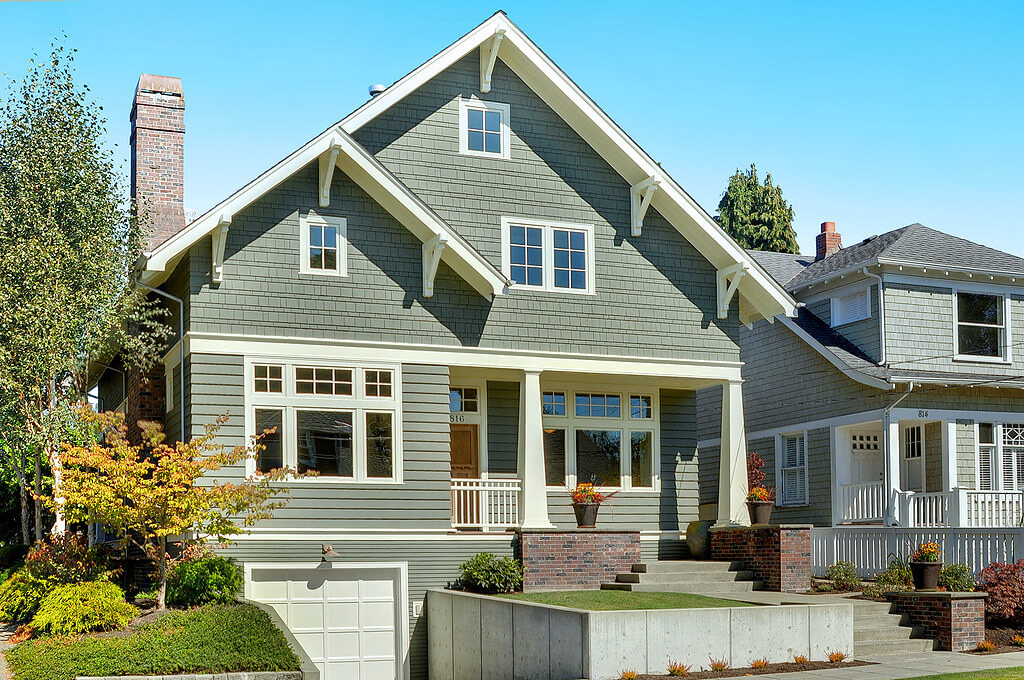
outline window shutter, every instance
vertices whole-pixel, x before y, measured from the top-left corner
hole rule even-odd
[[[979,472],[978,489],[984,491],[990,491],[994,489],[993,480],[992,460],[994,456],[994,449],[988,448],[981,448],[979,451]]]
[[[1002,490],[1007,491],[1014,489],[1013,453],[1011,449],[1004,449],[1002,464]]]
[[[863,319],[869,318],[871,314],[870,309],[870,289],[859,291],[837,298],[834,307],[835,312],[832,325],[835,326]]]
[[[782,487],[782,496],[784,504],[797,504],[806,502],[806,460],[805,441],[802,435],[785,437],[783,441],[784,449],[783,454]]]

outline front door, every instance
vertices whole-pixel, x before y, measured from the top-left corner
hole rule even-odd
[[[478,425],[474,424],[450,424],[451,433],[450,437],[451,445],[451,478],[456,479],[479,479]]]

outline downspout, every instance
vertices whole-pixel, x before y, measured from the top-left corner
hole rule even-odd
[[[865,276],[878,280],[878,297],[880,340],[880,353],[879,364],[884,366],[887,362],[886,357],[885,324],[883,281],[881,276],[870,272],[867,267],[863,267],[862,272]]]
[[[886,526],[893,526],[895,517],[894,496],[891,490],[895,487],[890,475],[891,465],[890,429],[891,419],[891,411],[910,395],[914,388],[914,383],[909,381],[907,391],[883,409],[882,426],[884,460],[883,473],[883,484],[886,495],[886,501],[885,522]]]
[[[180,379],[178,388],[180,404],[179,418],[180,422],[180,441],[185,444],[185,405],[184,394],[185,390],[184,369],[184,349],[182,346],[179,361]],[[179,307],[178,340],[183,343],[184,335],[184,307],[182,299],[163,291],[145,284],[136,279],[136,284],[142,288],[177,303]]]

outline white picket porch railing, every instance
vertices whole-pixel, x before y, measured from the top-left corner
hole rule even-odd
[[[883,483],[879,481],[863,483],[842,485],[839,486],[839,501],[842,512],[842,522],[861,522],[882,521],[884,513]]]
[[[1017,527],[1021,526],[1024,513],[1024,493],[1008,491],[992,492],[973,492],[966,492],[966,499],[960,510],[961,525],[972,527]]]
[[[903,506],[900,516],[902,525],[915,528],[934,528],[955,527],[978,528],[1011,528],[1021,526],[1024,509],[1024,493],[1008,491],[982,492],[963,489],[956,489],[948,492],[916,493],[905,492],[900,494]]]
[[[451,479],[451,499],[452,527],[457,528],[479,528],[484,530],[513,528],[519,526],[519,510],[521,483],[520,479]]]
[[[812,529],[812,551],[813,573],[821,577],[828,566],[840,560],[852,562],[862,577],[872,577],[887,566],[891,555],[909,556],[921,542],[936,541],[942,547],[944,563],[964,563],[976,574],[993,562],[1013,562],[1024,557],[1024,528],[952,528],[938,529],[891,527],[822,527]]]

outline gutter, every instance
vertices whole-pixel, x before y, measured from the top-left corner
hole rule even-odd
[[[887,365],[886,353],[884,300],[883,281],[882,276],[870,272],[866,265],[861,272],[866,276],[877,280],[878,284],[878,297],[880,337],[880,357],[878,363],[883,366]]]
[[[886,491],[885,506],[885,516],[884,520],[886,526],[895,526],[894,490],[895,486],[890,474],[892,454],[890,436],[891,411],[910,395],[916,385],[911,380],[905,393],[892,402],[883,410],[882,425],[884,460],[883,474],[884,478],[883,487]]]
[[[146,290],[152,292],[177,303],[179,307],[178,332],[178,340],[183,344],[184,338],[184,307],[182,299],[163,291],[145,284],[140,280],[136,279],[136,284]],[[182,353],[179,359],[179,363],[180,379],[178,388],[180,404],[179,418],[180,422],[180,441],[185,444],[185,403],[184,394],[185,390],[184,367],[184,347],[182,347]]]

